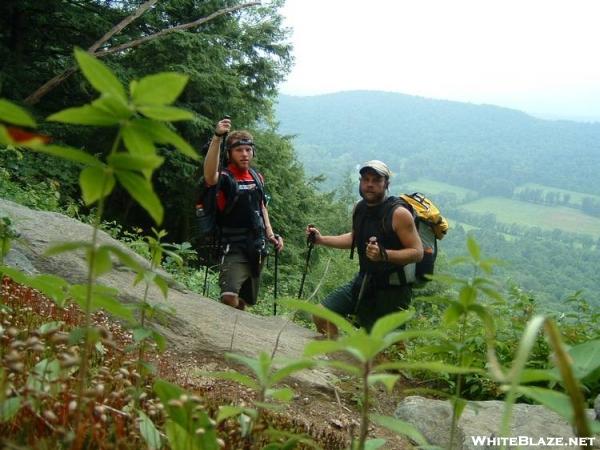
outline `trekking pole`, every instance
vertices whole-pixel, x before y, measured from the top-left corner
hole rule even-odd
[[[277,312],[277,308],[278,288],[278,266],[279,252],[276,248],[274,259],[275,257],[274,278],[274,291],[273,312],[273,316],[276,316]]]
[[[354,316],[356,316],[358,312],[359,307],[365,293],[370,283],[372,275],[370,272],[364,274],[359,291],[358,297],[354,312]],[[377,238],[375,237],[369,237],[369,244],[377,244]]]
[[[203,286],[203,296],[206,296],[207,288],[208,267],[208,262],[205,267],[204,281]]]
[[[226,143],[228,132],[225,132],[225,133],[222,137],[220,148],[219,169],[219,173],[221,169],[221,168],[225,166],[226,158]],[[227,114],[223,116],[221,120],[226,119],[231,119],[231,117]]]
[[[307,256],[303,273],[302,277],[299,291],[298,298],[302,298],[303,289],[305,280],[307,274],[309,262],[312,250],[313,249],[316,237],[314,232],[311,232],[307,237],[307,243],[308,249]],[[311,226],[313,225],[309,225],[309,227]]]

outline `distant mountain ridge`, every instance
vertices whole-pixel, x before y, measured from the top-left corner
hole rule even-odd
[[[419,97],[379,91],[349,91],[338,93],[304,97],[281,95],[276,110],[281,132],[295,136],[297,151],[309,174],[323,173],[333,180],[338,179],[362,161],[373,158],[384,159],[404,180],[426,176],[489,194],[506,195],[523,182],[531,182],[598,195],[600,190],[600,124],[543,120],[516,110],[490,105],[480,105]]]

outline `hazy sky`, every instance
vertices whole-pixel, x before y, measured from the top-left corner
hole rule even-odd
[[[292,72],[281,88],[282,94],[309,95],[355,89],[383,90],[427,97],[506,106],[534,113],[563,117],[600,119],[600,0],[288,0],[283,10],[287,25],[294,29],[292,40],[296,62]]]

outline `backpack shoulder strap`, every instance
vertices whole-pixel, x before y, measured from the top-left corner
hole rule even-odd
[[[227,192],[229,193],[233,192],[233,197],[227,200],[224,210],[221,212],[224,214],[229,214],[235,205],[239,197],[239,193],[238,184],[233,174],[230,170],[226,168],[221,168],[220,175],[217,184],[217,191],[222,189],[224,185],[227,186]]]
[[[393,223],[393,215],[395,211],[398,207],[403,207],[407,209],[415,220],[415,214],[414,210],[410,204],[400,197],[391,196],[386,200],[389,204],[386,211],[384,213],[382,219],[382,230],[385,232],[391,232],[393,229],[392,221]]]
[[[260,198],[262,199],[263,203],[266,203],[264,185],[264,179],[262,175],[257,171],[254,168],[250,167],[249,169],[249,173],[250,173],[258,189],[260,194]]]

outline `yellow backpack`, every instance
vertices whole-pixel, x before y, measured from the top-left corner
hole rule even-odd
[[[449,226],[447,220],[442,216],[438,207],[429,199],[422,194],[418,193],[413,193],[411,194],[401,194],[400,197],[413,208],[417,220],[425,223],[430,226],[437,240],[441,240],[447,233]]]

